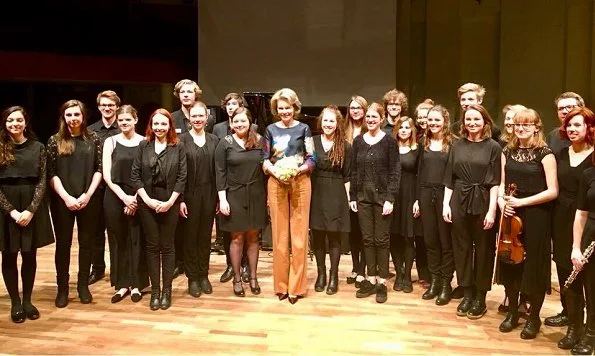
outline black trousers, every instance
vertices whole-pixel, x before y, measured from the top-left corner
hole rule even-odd
[[[139,198],[139,207],[137,212],[140,218],[146,241],[147,261],[152,290],[159,290],[161,285],[160,282],[161,273],[163,276],[163,288],[172,288],[173,272],[175,265],[175,249],[174,240],[179,214],[179,203],[176,202],[166,213],[157,213],[151,209]],[[156,198],[161,200],[165,198],[157,196]]]
[[[211,245],[211,238],[216,206],[215,187],[210,184],[197,185],[189,196],[187,193],[184,197],[188,212],[188,218],[184,223],[184,263],[186,275],[190,281],[208,277]]]
[[[351,252],[352,264],[352,272],[354,272],[358,275],[364,276],[365,274],[366,264],[365,255],[363,247],[363,240],[358,215],[358,213],[350,212],[350,220],[351,230],[349,234],[349,243]]]
[[[424,239],[428,263],[428,268],[431,274],[435,278],[447,278],[452,279],[454,271],[454,260],[450,225],[443,220],[442,213],[442,205],[444,193],[444,187],[442,185],[434,187],[420,187],[419,205],[421,212],[421,219],[423,226]]]
[[[88,204],[84,209],[75,211],[70,211],[66,206],[61,198],[54,193],[52,194],[50,205],[52,218],[56,240],[55,262],[57,277],[57,282],[59,286],[67,286],[69,279],[70,256],[72,243],[74,223],[76,218],[78,233],[78,241],[79,245],[78,262],[79,266],[78,277],[78,285],[87,285],[89,276],[93,250],[92,246],[97,229],[98,220],[98,216],[103,216],[103,212],[101,209],[101,198],[95,193],[91,198]]]
[[[358,216],[361,229],[363,243],[366,263],[369,276],[376,276],[378,270],[378,276],[385,279],[389,277],[389,255],[390,243],[389,232],[392,219],[392,215],[382,216],[383,206],[375,202],[361,201],[358,202]]]
[[[141,234],[140,220],[137,212],[134,216],[124,214],[124,204],[110,189],[106,189],[104,201],[104,209],[110,249],[110,277],[112,286],[114,286],[116,290],[129,287],[142,289],[148,286],[148,278],[146,264],[146,250],[144,241]]]
[[[451,204],[452,208],[452,228],[454,259],[458,285],[464,287],[469,287],[476,286],[478,290],[486,292],[491,290],[495,251],[496,232],[494,228],[487,230],[483,230],[483,221],[486,215],[466,215],[461,208]]]
[[[96,217],[97,219],[97,228],[93,240],[92,270],[103,273],[106,268],[105,257],[106,227],[106,223],[104,214],[100,214]],[[97,195],[103,199],[99,199],[99,205],[98,209],[103,212],[103,200],[105,188],[100,186],[95,193]],[[113,271],[113,268],[110,266],[110,275]],[[109,244],[109,238],[108,241]]]

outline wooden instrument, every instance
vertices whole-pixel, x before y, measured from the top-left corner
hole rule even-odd
[[[498,235],[497,258],[502,262],[508,264],[518,264],[524,261],[525,257],[525,249],[520,238],[522,234],[523,226],[522,220],[517,215],[506,217],[502,212],[501,217],[500,226]],[[510,196],[514,196],[517,188],[516,184],[510,183],[507,189],[506,195]]]

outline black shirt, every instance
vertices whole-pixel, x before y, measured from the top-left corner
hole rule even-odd
[[[191,127],[190,120],[187,118],[182,109],[180,109],[171,113],[172,117],[174,121],[176,133],[179,135],[189,131]],[[210,113],[206,122],[205,128],[205,132],[212,133],[215,122],[215,117]]]
[[[97,134],[101,140],[102,145],[106,139],[117,134],[121,132],[117,124],[117,120],[114,120],[112,124],[108,127],[105,126],[103,120],[101,119],[96,122],[88,126],[89,130]]]
[[[560,136],[559,132],[559,128],[555,128],[547,135],[546,142],[555,155],[556,155],[561,152],[564,148],[568,147],[572,144],[571,143],[568,139],[562,139]]]

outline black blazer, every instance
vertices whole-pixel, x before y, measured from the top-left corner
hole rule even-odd
[[[213,183],[213,191],[215,191],[215,169],[214,160],[215,150],[219,141],[219,138],[213,134],[205,133],[205,143],[209,157],[211,157],[211,165],[208,167],[195,167],[195,162],[191,159],[186,160],[188,174],[187,175],[186,189],[188,192],[195,189],[196,183],[195,184],[196,176],[194,173],[198,169],[210,169],[211,182]],[[185,153],[195,149],[195,144],[191,134],[189,132],[179,135],[180,143],[184,148]]]
[[[187,168],[185,152],[182,144],[179,143],[173,146],[167,146],[165,150],[168,150],[165,160],[167,178],[166,183],[167,194],[171,196],[172,192],[176,192],[183,194],[186,183],[187,175]],[[150,192],[153,183],[150,159],[154,155],[155,146],[154,141],[141,141],[135,156],[132,167],[131,176],[131,180],[134,190],[137,191],[142,188]]]

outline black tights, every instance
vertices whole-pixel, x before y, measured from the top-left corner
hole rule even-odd
[[[250,270],[250,279],[256,279],[256,275],[259,251],[259,243],[258,238],[260,230],[251,230],[244,232],[235,232],[231,233],[231,242],[229,252],[232,266],[234,273],[234,281],[238,281],[241,280],[241,271],[242,257],[244,250],[244,246],[246,246],[246,252]]]
[[[330,271],[338,271],[338,267],[341,253],[341,232],[332,232],[317,230],[312,230],[313,240],[313,247],[314,253],[318,267],[322,267],[326,269],[325,263],[326,257],[326,241],[325,237],[328,237],[329,252],[331,263]]]
[[[7,291],[11,299],[12,305],[20,304],[21,302],[18,289],[18,269],[17,264],[18,252],[12,252],[2,251],[2,272]],[[36,257],[36,249],[28,252],[21,252],[22,259],[21,274],[23,289],[23,304],[30,304],[37,266]]]
[[[395,272],[399,275],[404,274],[405,280],[410,281],[411,279],[411,271],[416,255],[416,250],[414,242],[414,237],[406,237],[395,234],[390,234],[390,251],[393,262],[395,268]]]

